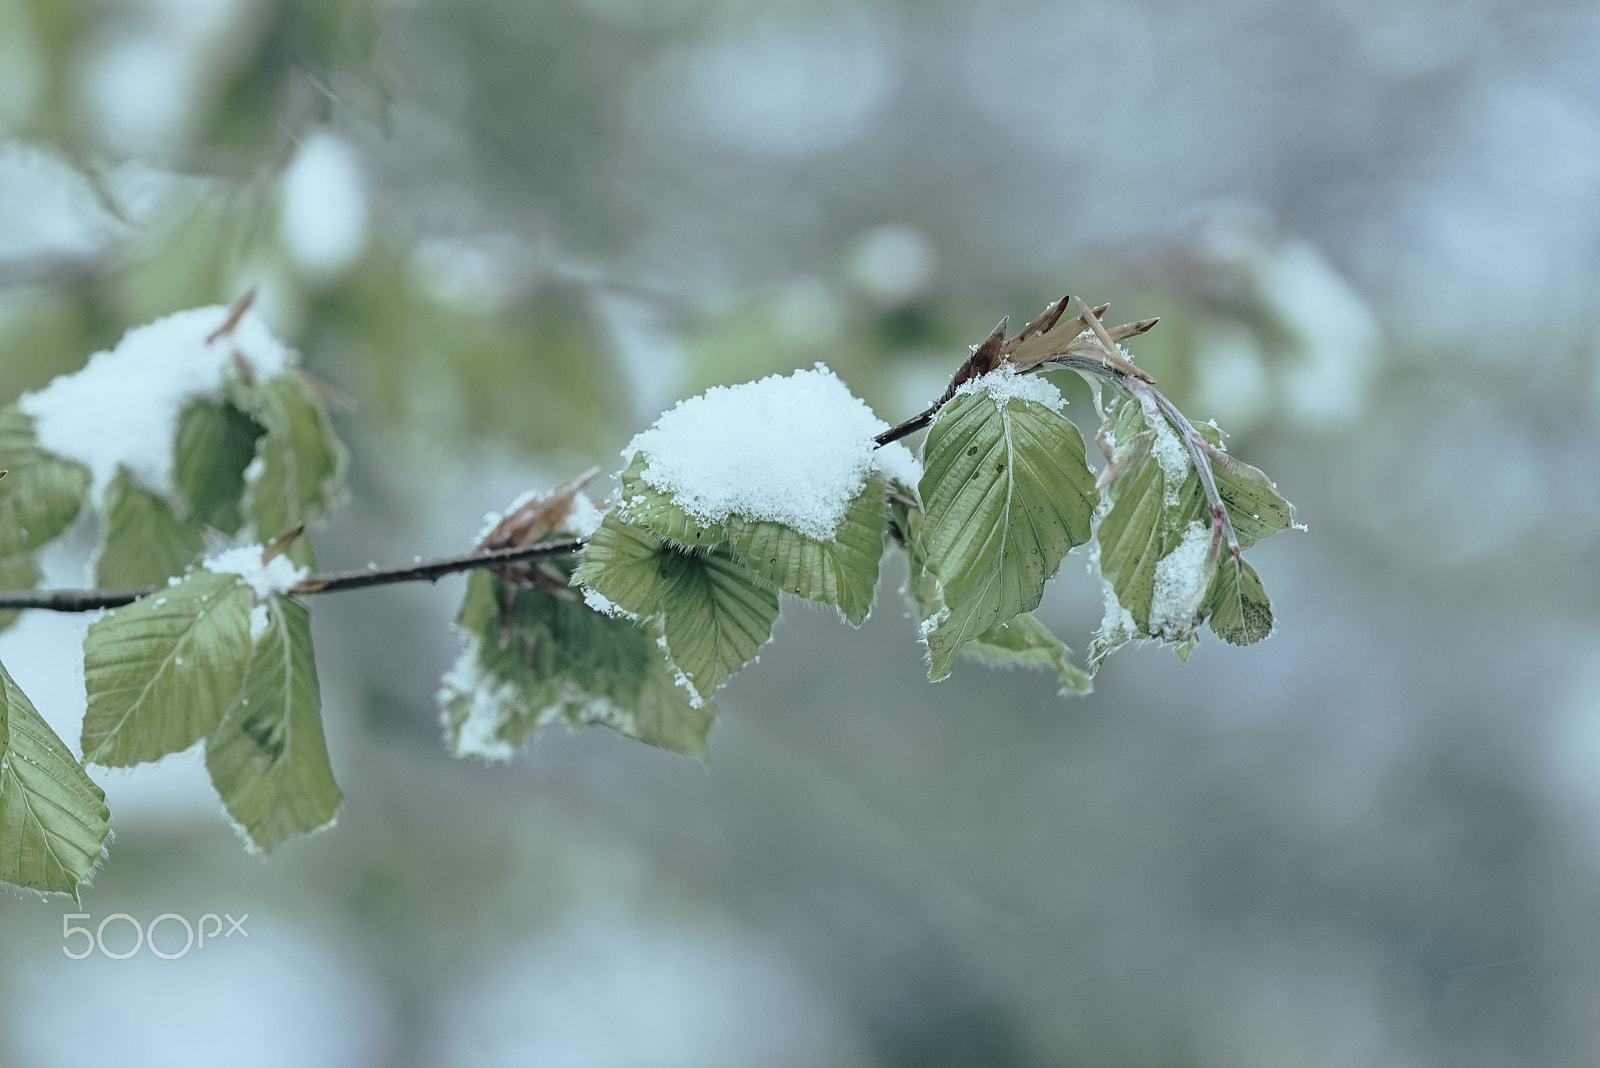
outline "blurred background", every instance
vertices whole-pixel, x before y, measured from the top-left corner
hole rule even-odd
[[[1184,410],[1232,431],[1232,450],[1270,472],[1310,526],[1254,550],[1281,632],[1244,651],[1208,639],[1186,668],[1157,647],[1122,652],[1085,700],[1061,701],[1049,676],[965,664],[931,687],[889,564],[877,612],[859,633],[792,601],[761,661],[723,691],[709,768],[599,730],[548,733],[508,766],[456,762],[444,752],[432,696],[458,645],[447,625],[464,583],[391,587],[315,601],[329,749],[346,799],[337,827],[261,861],[234,839],[194,752],[134,772],[92,770],[109,795],[117,841],[80,910],[95,917],[248,912],[247,931],[178,960],[62,957],[62,902],[0,900],[0,1065],[805,1066],[1492,1066],[1600,1064],[1600,233],[1600,6],[1556,0],[1217,2],[543,0],[0,0],[0,404],[77,366],[132,325],[254,288],[274,328],[359,407],[339,424],[354,451],[351,499],[317,541],[330,569],[466,550],[487,510],[602,464],[676,398],[824,360],[891,423],[921,409],[1001,315],[1026,318],[1066,290],[1113,303],[1112,321],[1165,317],[1135,350]],[[30,613],[0,639],[0,658],[69,742],[82,719],[81,618]],[[1040,615],[1080,651],[1100,616],[1100,592],[1075,552]],[[80,586],[91,533],[80,529],[47,558],[51,583]],[[1063,381],[1081,426],[1093,416],[1082,386]]]

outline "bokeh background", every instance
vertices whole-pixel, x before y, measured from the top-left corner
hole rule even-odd
[[[62,957],[62,902],[0,899],[0,1064],[403,1066],[1170,1066],[1274,1068],[1600,1064],[1600,78],[1600,6],[1573,0],[1210,2],[554,0],[0,0],[0,404],[77,366],[132,325],[254,288],[274,328],[359,407],[339,422],[354,451],[351,498],[317,541],[330,568],[456,552],[514,495],[601,463],[680,396],[825,360],[891,423],[921,408],[1001,315],[1028,317],[1063,290],[1113,302],[1113,318],[1165,317],[1135,351],[1182,407],[1233,432],[1232,450],[1271,472],[1309,526],[1255,550],[1281,632],[1245,651],[1207,641],[1185,668],[1158,647],[1121,652],[1085,700],[1059,700],[1049,676],[964,665],[930,687],[889,565],[878,610],[859,633],[800,603],[787,604],[773,645],[723,692],[709,769],[604,732],[549,733],[508,766],[461,763],[444,753],[432,695],[457,646],[448,626],[462,580],[320,598],[314,617],[331,753],[347,800],[336,828],[263,860],[245,855],[192,753],[132,772],[93,771],[109,794],[116,842],[81,912],[249,914],[248,932],[176,961]],[[0,656],[66,739],[78,736],[83,619],[31,613],[0,640]],[[1040,614],[1080,650],[1098,621],[1100,593],[1074,553]],[[79,530],[48,557],[51,582],[79,586],[92,531]]]

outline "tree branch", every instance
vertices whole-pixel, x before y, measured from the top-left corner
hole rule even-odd
[[[313,575],[301,581],[289,592],[303,594],[332,592],[413,581],[435,581],[446,574],[570,554],[581,550],[587,543],[588,538],[573,538],[489,552],[476,552],[389,568],[370,568]],[[77,589],[0,591],[0,610],[41,609],[60,612],[81,612],[120,607],[165,587],[151,586],[128,590]]]

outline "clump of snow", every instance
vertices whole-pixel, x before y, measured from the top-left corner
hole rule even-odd
[[[1056,386],[1041,376],[1034,374],[1018,374],[1011,364],[1002,364],[989,373],[967,381],[956,389],[957,396],[985,391],[1002,407],[1011,398],[1037,402],[1058,413],[1064,410],[1066,402]]]
[[[1192,629],[1194,617],[1209,586],[1209,576],[1205,565],[1211,541],[1211,529],[1205,522],[1193,521],[1189,525],[1178,545],[1157,563],[1153,577],[1152,596],[1149,617],[1151,634],[1176,641],[1187,637]]]
[[[603,515],[586,493],[579,492],[575,497],[563,527],[578,537],[590,537],[602,522]]]
[[[262,562],[263,548],[258,545],[245,545],[220,552],[202,561],[203,569],[219,574],[234,574],[240,576],[253,590],[257,599],[263,601],[275,594],[285,593],[308,575],[306,569],[297,567],[287,556],[280,554],[267,563]]]
[[[1170,508],[1178,503],[1180,490],[1188,476],[1191,465],[1191,458],[1186,447],[1164,418],[1158,415],[1151,423],[1154,434],[1151,449],[1152,454],[1162,472],[1164,503]]]
[[[57,378],[41,390],[21,396],[18,407],[35,420],[39,445],[53,454],[83,463],[91,472],[97,500],[121,466],[148,490],[170,497],[175,494],[173,444],[179,417],[190,400],[219,394],[238,353],[258,380],[278,375],[294,362],[293,352],[274,338],[259,315],[248,310],[229,334],[212,343],[205,340],[227,320],[229,308],[214,306],[180,312],[127,332],[114,349],[93,354],[83,370]]]
[[[923,474],[922,464],[910,450],[899,442],[893,442],[877,449],[874,455],[874,465],[888,480],[896,480],[908,487],[915,489],[919,484]]]
[[[780,522],[818,540],[830,540],[875,463],[875,435],[888,427],[824,365],[730,387],[715,387],[664,412],[652,427],[636,436],[622,454],[627,461],[637,452],[647,460],[642,478],[702,523],[718,523],[736,514],[752,520]]]

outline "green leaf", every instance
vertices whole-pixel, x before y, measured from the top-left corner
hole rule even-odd
[[[703,758],[714,713],[709,706],[694,708],[686,690],[677,686],[652,631],[537,589],[511,585],[485,570],[472,574],[456,624],[466,645],[456,665],[445,678],[440,697],[446,731],[456,755],[505,759],[552,722],[564,720],[573,729],[597,723],[652,745]]]
[[[939,582],[945,609],[923,627],[931,658],[931,680],[948,676],[957,650],[966,642],[1039,604],[1045,584],[1056,573],[1068,549],[1089,539],[1096,496],[1080,433],[1070,421],[1040,402],[1018,398],[997,401],[988,391],[960,395],[942,409],[930,429],[923,450],[924,475],[919,487],[923,508],[921,543],[929,569]]]
[[[13,404],[0,411],[0,469],[9,472],[0,481],[0,556],[10,556],[37,549],[63,533],[76,518],[89,489],[89,470],[78,464],[55,457],[38,447],[33,420]]]
[[[32,590],[39,580],[39,572],[31,555],[24,553],[0,557],[0,589],[11,591]],[[20,610],[0,610],[0,633],[10,627],[20,615]]]
[[[1090,669],[1097,667],[1110,652],[1131,640],[1156,637],[1182,647],[1204,620],[1201,599],[1212,578],[1203,570],[1184,569],[1194,562],[1195,538],[1203,538],[1209,548],[1210,513],[1197,475],[1189,461],[1173,462],[1175,435],[1169,428],[1148,426],[1141,406],[1130,398],[1105,415],[1110,428],[1104,432],[1114,447],[1109,469],[1114,474],[1104,492],[1104,503],[1095,531],[1100,573],[1108,586],[1106,619],[1090,650]],[[1166,448],[1167,466],[1161,464],[1157,449]],[[1157,438],[1164,431],[1173,441]]]
[[[1214,631],[1233,644],[1249,644],[1268,635],[1272,626],[1271,608],[1254,570],[1242,560],[1236,565],[1224,545],[1216,545],[1221,562],[1206,563],[1213,537],[1209,504],[1186,448],[1160,413],[1126,396],[1101,394],[1103,433],[1112,447],[1106,503],[1095,531],[1101,571],[1109,586],[1106,620],[1091,649],[1090,664],[1095,667],[1113,650],[1131,639],[1157,638],[1169,643],[1184,661],[1196,645],[1198,630],[1209,616]],[[1212,456],[1209,464],[1241,549],[1293,524],[1293,509],[1263,472],[1226,454]],[[1203,423],[1194,429],[1212,446],[1220,448],[1220,431]]]
[[[626,471],[620,477],[622,492],[621,508],[629,518],[663,538],[686,547],[707,547],[726,541],[728,534],[726,526],[720,523],[706,523],[692,517],[675,503],[671,497],[649,485],[643,478],[643,471],[647,465],[643,454],[636,454]]]
[[[125,469],[119,468],[104,494],[100,544],[95,561],[96,582],[100,587],[118,589],[155,585],[184,572],[204,551],[204,541],[198,525],[178,519],[169,502],[137,485]]]
[[[247,471],[246,513],[262,543],[285,533],[299,523],[313,524],[324,516],[343,493],[347,451],[336,436],[324,404],[301,376],[292,372],[275,376],[256,385],[257,418],[266,431],[257,442],[256,458]],[[302,536],[292,543],[287,553],[298,566],[315,567],[308,540]]]
[[[672,661],[691,686],[694,701],[702,701],[747,663],[769,638],[780,609],[776,592],[762,585],[761,581],[724,549],[687,552],[612,512],[595,532],[573,581],[586,585],[620,607],[643,618],[659,617],[662,634]]]
[[[320,714],[320,691],[316,673],[308,609],[288,596],[275,595],[267,600],[268,625],[254,643],[241,689],[206,746],[206,767],[228,813],[247,835],[252,847],[268,853],[290,837],[322,829],[332,822],[341,799],[328,758]]]
[[[1223,459],[1213,459],[1213,475],[1241,549],[1248,549],[1258,541],[1281,530],[1289,529],[1294,523],[1294,507],[1277,492],[1276,486],[1264,472],[1225,453]],[[1196,424],[1195,428],[1210,444],[1221,448],[1221,433],[1210,424]]]
[[[732,550],[752,572],[783,590],[807,599],[837,606],[851,626],[859,627],[869,615],[874,599],[883,549],[886,518],[883,476],[874,473],[854,498],[831,541],[820,541],[806,536],[782,523],[731,518],[728,525]]]
[[[252,603],[252,591],[236,576],[199,571],[181,583],[117,609],[90,624],[84,644],[84,679],[88,699],[81,744],[87,761],[110,766],[129,766],[181,751],[212,732],[239,691],[251,649],[249,616]]]
[[[961,651],[984,659],[996,665],[1050,668],[1056,671],[1061,695],[1086,694],[1092,691],[1091,675],[1071,662],[1069,648],[1031,613],[1023,613],[967,642]]]
[[[1222,639],[1234,645],[1248,645],[1268,637],[1274,628],[1271,605],[1257,573],[1248,562],[1240,560],[1236,567],[1230,558],[1220,563],[1207,600],[1211,628]]]
[[[44,892],[71,894],[76,901],[79,885],[89,876],[103,851],[109,828],[109,812],[102,792],[0,664],[0,882]]]
[[[256,455],[257,441],[266,430],[245,413],[230,403],[202,399],[192,402],[182,413],[174,443],[175,482],[190,506],[190,518],[196,523],[233,536],[243,524],[241,501],[245,491],[245,470]]]
[[[664,539],[614,509],[606,514],[584,551],[582,562],[572,578],[574,583],[591,588],[621,608],[642,618],[654,617],[661,611],[664,570],[663,561],[671,555],[671,549]]]
[[[772,629],[780,611],[776,592],[761,585],[756,578],[730,555],[717,549],[699,555],[672,551],[664,562],[662,630],[671,659],[692,684],[695,697],[706,698],[752,660],[761,646],[771,639]]]

